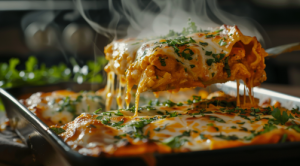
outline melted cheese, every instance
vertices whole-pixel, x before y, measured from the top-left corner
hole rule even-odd
[[[147,91],[162,91],[171,89],[175,89],[195,87],[205,87],[214,83],[222,83],[231,80],[237,80],[242,79],[249,89],[250,93],[251,104],[255,105],[251,96],[251,88],[258,85],[262,82],[266,80],[264,58],[267,54],[255,37],[244,36],[236,26],[229,26],[225,25],[220,28],[222,32],[195,33],[184,37],[187,42],[186,44],[171,46],[165,42],[169,39],[158,39],[149,41],[143,40],[128,39],[116,41],[108,45],[105,49],[105,54],[109,62],[105,69],[108,74],[118,75],[120,86],[127,87],[126,97],[123,96],[128,106],[131,99],[130,92],[133,86],[137,84],[136,99],[135,104],[138,109],[140,93]],[[109,77],[108,82],[108,94],[111,94],[114,89],[112,88],[115,77]],[[109,110],[110,102],[107,102],[107,110]],[[137,116],[137,109],[134,115]]]
[[[106,112],[96,115],[85,113],[82,114],[73,121],[61,127],[66,131],[59,135],[66,143],[81,154],[95,156],[103,155],[110,156],[138,156],[151,153],[162,153],[181,152],[217,149],[260,144],[277,143],[286,137],[284,141],[300,141],[300,134],[292,127],[287,127],[296,124],[300,124],[299,112],[295,112],[287,111],[288,116],[291,114],[295,119],[291,119],[283,125],[279,124],[273,124],[271,129],[268,126],[273,117],[271,109],[259,107],[255,109],[243,106],[239,107],[230,104],[225,107],[221,106],[227,103],[235,102],[236,98],[225,95],[208,100],[203,100],[194,104],[178,106],[176,105],[169,107],[162,104],[158,106],[146,106],[139,109],[139,114],[138,118],[130,118],[134,113],[134,111],[124,110]],[[286,111],[284,108],[279,108],[281,112]]]
[[[56,91],[48,93],[42,93],[40,92],[32,94],[29,98],[20,101],[31,111],[45,123],[50,126],[51,125],[62,125],[67,123],[71,121],[76,117],[82,113],[85,112],[91,113],[98,109],[102,107],[104,110],[104,102],[103,97],[100,92],[93,93],[91,92],[76,93],[71,91],[63,90],[59,90],[61,91]],[[80,96],[80,99],[77,97]]]

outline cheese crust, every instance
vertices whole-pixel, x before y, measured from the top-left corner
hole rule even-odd
[[[134,113],[134,108],[93,114],[83,113],[73,121],[63,126],[50,126],[53,128],[60,128],[65,131],[59,135],[68,145],[82,154],[93,156],[137,156],[154,153],[162,153],[183,152],[205,150],[210,150],[243,146],[263,144],[272,144],[280,142],[286,142],[300,141],[300,129],[298,126],[300,123],[299,114],[299,110],[289,110],[279,107],[271,107],[268,102],[264,102],[264,107],[236,107],[236,98],[224,94],[219,97],[215,97],[212,99],[200,99],[199,96],[193,96],[194,99],[183,103],[174,103],[170,101],[158,102],[152,102],[151,105],[144,106],[139,108],[139,115],[135,118],[130,118]],[[280,120],[281,117],[288,118],[284,120]]]

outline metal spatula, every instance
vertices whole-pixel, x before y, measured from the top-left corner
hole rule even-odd
[[[296,43],[295,43],[283,45],[267,49],[265,51],[269,54],[268,57],[274,57],[276,56],[287,52],[298,51],[300,50],[300,42]]]

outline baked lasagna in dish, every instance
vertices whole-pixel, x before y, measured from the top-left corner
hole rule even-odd
[[[82,154],[93,156],[142,156],[146,154],[196,151],[203,150],[210,150],[242,146],[286,142],[300,141],[300,130],[299,126],[300,122],[298,109],[289,110],[280,107],[278,102],[275,107],[270,105],[270,101],[266,102],[261,107],[238,107],[236,104],[236,98],[220,92],[214,94],[211,99],[204,99],[199,96],[192,96],[192,98],[186,101],[176,103],[169,100],[161,101],[158,100],[150,101],[148,105],[138,108],[138,117],[132,118],[135,111],[134,107],[127,109],[123,109],[93,114],[83,113],[73,121],[63,126],[51,126],[51,129],[55,131],[68,145]],[[248,97],[248,100],[241,100],[241,106],[246,102],[250,102]]]
[[[243,35],[237,27],[224,25],[219,28],[208,31],[198,31],[196,26],[190,21],[190,26],[181,33],[171,32],[166,36],[153,39],[125,39],[112,42],[105,49],[105,55],[109,62],[105,69],[108,74],[108,82],[106,88],[95,93],[105,98],[105,111],[97,108],[103,107],[93,103],[104,102],[101,98],[88,97],[90,93],[82,94],[65,91],[44,94],[38,93],[23,101],[29,108],[50,125],[50,129],[56,133],[72,148],[82,154],[93,156],[144,156],[148,154],[196,151],[203,150],[210,150],[242,146],[284,142],[300,141],[300,128],[299,109],[288,110],[280,106],[278,102],[273,106],[269,100],[259,105],[259,100],[253,97],[251,89],[266,80],[265,65],[264,60],[267,55],[256,38]],[[236,80],[239,88],[239,80],[243,81],[248,90],[248,96],[246,96],[246,88],[244,88],[244,96],[240,96],[237,87],[237,96],[235,97],[219,92],[209,94],[205,91],[190,90],[195,87],[204,87],[216,83],[223,83],[230,80]],[[150,97],[143,97],[149,100],[147,105],[139,106],[140,93],[154,93],[158,97],[158,92],[167,90],[171,93],[179,92],[181,96],[171,95],[178,100],[156,99],[150,101]],[[134,105],[129,107],[132,89],[136,89]],[[111,111],[110,109],[114,98],[120,109]],[[74,112],[76,106],[76,114],[70,114],[70,109]],[[53,99],[55,104],[50,104]]]

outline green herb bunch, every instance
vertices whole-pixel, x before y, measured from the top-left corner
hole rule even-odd
[[[20,64],[20,60],[16,58],[11,58],[8,63],[0,63],[0,88],[7,88],[24,86],[31,85],[39,85],[50,84],[67,81],[74,81],[80,83],[86,82],[95,83],[100,83],[104,80],[101,72],[104,66],[108,61],[102,56],[97,57],[95,61],[87,61],[86,65],[81,67],[77,64],[75,60],[72,59],[70,60],[73,67],[72,69],[67,67],[67,65],[62,63],[61,64],[52,66],[48,68],[45,64],[38,65],[38,60],[34,56],[30,56],[25,63],[25,70],[17,70],[16,67]],[[4,108],[0,99],[0,110],[4,110]]]

